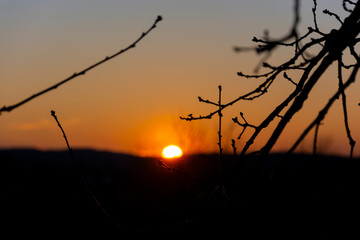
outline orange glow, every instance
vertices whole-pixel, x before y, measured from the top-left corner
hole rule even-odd
[[[174,145],[170,145],[166,147],[165,147],[162,152],[162,156],[165,158],[176,158],[182,156],[182,151],[178,146]]]
[[[251,51],[239,53],[232,51],[233,46],[253,46],[252,37],[262,37],[262,29],[269,29],[275,38],[287,33],[293,13],[293,1],[282,0],[280,4],[270,4],[267,0],[251,1],[232,1],[228,5],[215,0],[205,8],[193,1],[184,1],[179,5],[166,0],[154,14],[150,12],[139,17],[138,10],[145,7],[139,3],[151,1],[95,1],[85,5],[80,1],[74,1],[70,12],[65,1],[52,1],[39,7],[30,3],[25,8],[17,1],[6,1],[6,7],[0,7],[1,24],[0,31],[2,37],[0,47],[3,56],[0,60],[0,106],[10,106],[76,73],[127,46],[152,24],[158,14],[163,14],[164,21],[129,52],[114,59],[9,113],[0,115],[0,148],[41,148],[45,150],[61,149],[66,147],[56,124],[50,115],[50,109],[55,110],[68,137],[72,148],[77,149],[88,148],[125,153],[143,157],[160,157],[164,147],[170,144],[180,146],[185,155],[218,153],[218,120],[216,114],[210,119],[198,121],[182,121],[179,117],[206,115],[216,110],[216,106],[198,102],[197,96],[214,101],[218,98],[218,84],[223,86],[222,102],[226,104],[240,96],[256,89],[264,79],[252,80],[238,76],[237,71],[252,75],[262,57]],[[231,140],[237,139],[243,128],[232,121],[242,111],[250,124],[259,125],[293,90],[293,85],[279,76],[266,94],[254,101],[240,101],[223,111],[222,130],[224,153],[232,154]],[[313,89],[311,95],[300,112],[293,117],[272,150],[277,153],[287,151],[316,116],[336,90],[338,83],[336,67],[331,67]],[[319,133],[318,150],[325,154],[349,155],[349,146],[344,124],[342,104],[336,103],[328,113]],[[359,142],[360,126],[357,122],[360,117],[360,84],[354,84],[347,90],[349,122],[353,136]],[[281,118],[276,118],[258,136],[248,153],[259,150],[265,145]],[[294,55],[292,48],[280,48],[280,53],[276,50],[268,62],[278,67]],[[313,25],[312,1],[304,1],[304,9],[311,9],[301,12],[304,21],[298,31],[306,30]],[[236,143],[239,154],[255,130],[248,128]],[[297,151],[313,153],[313,136],[311,132]],[[332,0],[318,9],[330,8],[336,13],[343,13],[343,6]],[[337,24],[331,21],[321,21],[324,29],[338,28]],[[291,77],[295,82],[301,78],[303,71],[291,71]],[[355,144],[354,155],[360,156],[360,144]],[[99,10],[96,17],[92,16],[95,9]],[[352,64],[350,59],[344,59],[348,64]],[[258,74],[269,72],[266,68]],[[186,20],[179,11],[186,13]]]

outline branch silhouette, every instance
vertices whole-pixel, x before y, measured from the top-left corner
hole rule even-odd
[[[337,100],[344,90],[350,86],[356,79],[356,76],[360,66],[360,62],[353,68],[352,72],[347,81],[343,84],[341,89],[339,88],[335,94],[328,100],[328,102],[323,109],[319,112],[317,116],[309,125],[303,132],[298,139],[290,149],[289,148],[288,154],[291,154],[297,147],[311,130],[311,129],[317,125],[319,125],[324,118],[334,102]]]
[[[224,161],[223,156],[222,137],[223,139],[222,132],[222,120],[223,116],[222,111],[226,106],[222,104],[222,87],[220,84],[218,87],[218,99],[217,103],[213,101],[207,100],[202,99],[204,98],[198,97],[199,102],[200,102],[212,105],[218,107],[218,110],[214,112],[207,116],[203,116],[195,117],[194,118],[192,114],[190,114],[186,117],[181,117],[180,115],[180,119],[188,121],[203,119],[211,119],[212,116],[217,113],[218,117],[218,141],[217,143],[219,151],[218,172],[218,183],[213,190],[210,195],[210,196],[214,196],[218,193],[220,197],[224,199],[228,199],[224,184]],[[235,140],[233,138],[232,143],[232,145],[231,145],[234,151],[234,154],[236,154]]]
[[[240,113],[244,123],[240,123],[237,117],[232,120],[242,127],[241,137],[248,126],[255,130],[245,144],[240,153],[240,157],[244,157],[261,132],[271,124],[279,116],[279,121],[262,148],[254,153],[259,153],[260,159],[257,163],[259,167],[263,166],[266,158],[290,121],[302,108],[314,86],[319,82],[323,75],[334,62],[338,62],[338,89],[334,96],[329,99],[328,103],[320,112],[318,116],[303,133],[290,151],[291,153],[313,127],[317,126],[314,142],[314,152],[316,152],[316,143],[318,127],[334,101],[341,96],[343,108],[345,129],[350,145],[350,158],[352,158],[355,142],[351,135],[348,120],[347,104],[345,90],[356,78],[360,61],[360,57],[354,47],[359,43],[360,23],[360,3],[347,0],[342,1],[343,9],[350,14],[343,20],[335,13],[325,9],[322,13],[337,20],[340,25],[339,29],[334,29],[327,33],[322,32],[317,20],[317,1],[313,0],[314,5],[312,9],[314,27],[308,27],[308,31],[300,37],[298,29],[300,20],[300,0],[294,0],[294,19],[288,34],[281,38],[271,40],[266,31],[264,39],[253,37],[252,41],[259,45],[255,47],[234,47],[237,52],[253,50],[258,54],[267,54],[260,64],[267,72],[258,75],[256,68],[254,74],[236,73],[239,77],[247,79],[261,79],[262,81],[256,88],[227,103],[220,105],[219,109],[204,115],[196,116],[190,114],[186,117],[179,118],[189,121],[203,119],[209,119],[224,109],[240,101],[251,101],[267,94],[274,81],[282,77],[289,82],[294,88],[284,100],[274,108],[260,124],[250,125]],[[281,47],[294,47],[294,55],[276,67],[263,60],[268,59],[271,53]],[[342,56],[347,48],[355,63],[346,66],[342,60]],[[344,84],[342,80],[342,69],[352,70],[350,78]],[[299,73],[297,79],[290,75],[290,70]],[[215,103],[199,98],[200,102],[204,102],[215,105]]]
[[[81,172],[77,161],[73,154],[73,151],[69,144],[67,137],[64,130],[59,121],[54,110],[51,110],[51,114],[57,123],[61,131],[66,142],[67,147],[71,157],[72,163],[73,161],[73,166],[76,170],[81,179],[82,182],[87,192],[96,205],[103,213],[113,224],[117,229],[122,229],[122,228],[112,217],[109,213],[102,205],[98,200],[89,187],[85,178]]]
[[[338,74],[339,86],[338,88],[341,93],[342,101],[343,112],[344,116],[344,120],[345,128],[349,142],[351,148],[350,151],[350,159],[352,159],[353,155],[353,151],[356,143],[354,139],[352,138],[348,120],[347,105],[346,97],[343,80],[342,77],[342,60],[340,55],[340,59],[338,61]]]
[[[2,112],[9,112],[34,99],[48,92],[57,88],[67,82],[81,75],[85,75],[86,73],[92,69],[97,67],[102,64],[116,57],[133,48],[135,48],[137,43],[138,43],[146,36],[156,27],[158,22],[162,20],[162,17],[159,15],[156,19],[154,23],[152,25],[147,31],[142,33],[140,37],[127,47],[121,50],[110,56],[107,56],[102,60],[76,73],[76,72],[70,76],[54,85],[39,92],[13,105],[7,106],[3,106],[0,110],[0,116]]]
[[[301,91],[298,95],[277,126],[268,141],[265,145],[261,150],[262,154],[264,155],[268,154],[274,145],[287,124],[290,120],[302,107],[304,103],[308,98],[308,96],[313,87],[318,81],[323,74],[327,69],[334,61],[338,60],[342,53],[347,47],[352,46],[355,39],[360,32],[360,3],[358,3],[353,11],[349,17],[345,19],[344,23],[339,30],[333,30],[327,35],[325,45],[321,52],[325,53],[323,58],[319,65],[310,76]]]

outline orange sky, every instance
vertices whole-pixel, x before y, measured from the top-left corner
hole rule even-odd
[[[217,151],[217,119],[188,122],[179,120],[179,116],[206,114],[215,108],[198,102],[197,96],[216,101],[219,83],[223,86],[223,103],[258,86],[259,81],[242,79],[235,74],[239,71],[251,73],[260,58],[252,53],[237,54],[231,50],[234,45],[249,46],[253,36],[261,37],[264,30],[269,28],[271,36],[277,37],[288,32],[292,19],[292,1],[284,0],[209,1],[205,0],[167,1],[163,0],[85,1],[48,1],[42,0],[16,1],[6,0],[0,2],[0,31],[2,38],[0,45],[0,105],[11,105],[71,75],[127,46],[152,24],[158,14],[165,18],[137,47],[89,72],[9,113],[3,113],[0,117],[0,148],[15,147],[34,147],[40,149],[57,149],[66,147],[54,119],[50,116],[50,110],[55,110],[67,134],[72,148],[85,147],[144,155],[160,155],[162,148],[170,144],[179,144],[183,149],[185,154]],[[224,111],[223,138],[224,148],[230,150],[231,138],[236,138],[241,129],[233,124],[231,119],[242,111],[249,122],[256,125],[292,90],[292,85],[280,77],[267,96],[255,101],[239,103]],[[274,150],[286,150],[337,89],[336,71],[333,67],[316,87],[303,111],[297,114],[275,146]],[[325,153],[348,154],[349,148],[342,120],[342,112],[338,101],[319,130],[319,150]],[[355,83],[348,92],[350,125],[354,139],[360,143],[359,108],[359,83]],[[311,16],[312,1],[303,1],[301,30],[306,31],[307,26],[312,26]],[[319,2],[319,13],[325,8],[344,14],[338,0]],[[320,16],[319,24],[325,32],[332,26],[339,26],[333,18]],[[271,129],[271,125],[254,144],[254,148],[261,148]],[[299,148],[302,152],[311,148],[313,134]],[[273,62],[279,61],[288,55],[281,53],[273,56]],[[359,155],[359,143],[354,154]],[[240,148],[245,139],[237,143]],[[250,129],[244,137],[249,136]]]

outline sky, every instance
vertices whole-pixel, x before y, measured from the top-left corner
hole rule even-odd
[[[90,148],[134,154],[144,156],[159,156],[163,147],[172,144],[180,145],[185,154],[217,152],[218,119],[187,122],[180,120],[179,116],[206,114],[214,110],[214,106],[198,102],[198,96],[215,101],[218,97],[218,86],[222,85],[222,101],[227,102],[251,90],[258,85],[260,81],[241,78],[235,73],[240,72],[252,74],[261,57],[251,52],[237,53],[233,51],[233,46],[255,46],[251,40],[254,36],[261,37],[266,29],[274,37],[280,37],[288,33],[291,26],[293,1],[284,0],[181,0],[104,0],[100,1],[90,0],[0,0],[0,105],[12,105],[35,93],[44,89],[128,46],[152,25],[158,14],[164,18],[155,29],[131,50],[42,96],[8,113],[0,114],[0,148],[34,148],[42,150],[62,149],[66,147],[62,134],[50,114],[51,109],[55,111],[67,135],[72,148]],[[255,101],[238,103],[224,111],[222,128],[223,144],[226,151],[231,151],[231,139],[237,138],[242,129],[231,122],[242,111],[250,124],[258,125],[291,90],[293,86],[280,77],[266,96]],[[289,148],[298,136],[313,119],[337,88],[336,68],[332,67],[314,90],[303,110],[294,117],[274,147],[273,151],[283,151]],[[320,127],[318,148],[322,153],[348,155],[349,147],[342,116],[341,103],[337,102]],[[354,139],[360,143],[360,132],[359,83],[355,83],[347,93],[348,97],[350,125]],[[340,25],[331,17],[321,15],[321,11],[326,8],[338,13],[341,17],[346,16],[338,0],[318,0],[319,27],[325,32]],[[302,0],[300,32],[305,32],[308,26],[313,26],[311,9],[314,1]],[[253,145],[253,150],[261,148],[276,124],[271,124]],[[268,61],[280,63],[293,52],[281,50]],[[312,132],[297,151],[311,151],[313,136]],[[240,148],[253,130],[249,129],[236,145]],[[359,155],[359,143],[355,149],[355,155]]]

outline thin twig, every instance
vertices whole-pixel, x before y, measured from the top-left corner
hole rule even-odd
[[[321,124],[321,122],[317,122],[316,125],[314,136],[313,147],[313,155],[315,156],[317,153],[317,144],[318,134],[319,128]]]
[[[297,82],[296,84],[286,73],[285,71],[283,75],[284,77],[284,78],[288,80],[290,82],[296,86],[297,86]]]
[[[10,106],[3,106],[0,110],[0,114],[3,112],[9,112],[34,99],[35,98],[40,96],[52,90],[53,90],[67,82],[81,75],[83,75],[90,70],[108,61],[129,50],[130,49],[135,48],[137,43],[139,42],[155,28],[157,23],[163,19],[159,15],[153,24],[147,31],[142,33],[140,37],[127,47],[110,56],[107,56],[102,60],[84,69],[77,73],[75,73],[67,78],[50,87],[35,94],[25,99],[20,102]]]
[[[75,162],[72,149],[69,144],[67,137],[60,123],[61,122],[59,122],[54,110],[51,110],[51,116],[53,116],[53,117],[57,123],[62,133],[66,143],[68,149],[72,160],[74,164]]]
[[[332,12],[331,12],[327,9],[326,8],[323,12],[324,14],[328,14],[330,16],[334,16],[342,25],[343,23],[339,16],[336,14]]]
[[[86,189],[86,190],[91,198],[98,207],[104,214],[107,218],[109,218],[114,225],[117,229],[122,229],[122,228],[112,217],[108,212],[97,199],[95,195],[94,195],[89,187],[85,178],[82,174],[79,168],[79,165],[76,160],[73,154],[73,151],[69,144],[67,137],[56,115],[54,110],[51,110],[51,114],[57,123],[62,133],[69,151],[73,164],[74,167],[81,178],[82,182],[84,185]]]
[[[236,117],[232,118],[233,122],[243,127],[242,131],[238,137],[238,141],[239,140],[245,131],[247,127],[250,127],[255,129],[258,127],[254,125],[248,123],[244,116],[245,115],[241,112],[240,111],[240,115],[244,122],[245,123],[240,123],[238,119],[238,117]]]
[[[315,28],[318,32],[319,29],[317,23],[316,11],[317,7],[317,1],[315,0],[313,0],[314,4],[314,7],[312,9],[313,15],[313,19],[315,27]]]
[[[218,103],[219,109],[218,113],[219,119],[219,126],[218,135],[219,143],[218,141],[219,151],[219,170],[220,178],[222,178],[223,166],[222,151],[223,153],[222,142],[222,135],[221,131],[222,117],[223,116],[221,112],[221,93],[222,89],[221,85],[218,86],[219,92],[219,98]]]
[[[342,59],[340,56],[340,59],[338,61],[338,73],[339,85],[339,89],[341,92],[342,102],[344,118],[345,129],[346,131],[350,146],[350,159],[352,159],[353,155],[353,151],[356,143],[352,137],[348,121],[348,115],[347,110],[346,97],[343,84],[342,75]]]

